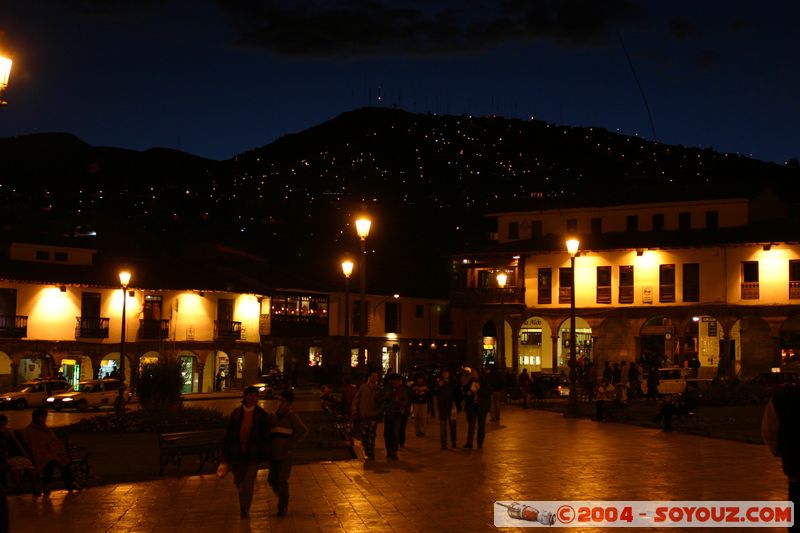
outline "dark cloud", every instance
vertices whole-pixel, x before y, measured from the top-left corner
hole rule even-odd
[[[217,4],[229,14],[238,36],[237,43],[244,46],[263,48],[282,55],[301,56],[364,55],[382,52],[423,54],[477,49],[506,41],[536,38],[552,38],[568,44],[591,43],[604,36],[611,25],[639,17],[639,10],[630,0],[510,0],[451,2],[443,1],[422,3],[381,0],[362,2],[343,0],[311,0],[300,2],[273,0],[219,0]]]
[[[699,53],[696,59],[696,65],[702,69],[708,69],[716,65],[719,61],[719,57],[717,53],[711,50],[704,50]]]
[[[686,18],[682,16],[673,17],[669,22],[669,33],[676,39],[682,40],[699,37],[699,32],[691,22]]]

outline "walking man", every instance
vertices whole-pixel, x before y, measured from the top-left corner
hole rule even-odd
[[[414,419],[415,433],[417,437],[424,436],[426,427],[430,398],[430,393],[424,377],[421,375],[416,378],[415,384],[412,388],[412,397],[411,414]]]
[[[440,430],[441,450],[447,449],[448,427],[450,434],[450,440],[453,448],[457,448],[457,414],[460,410],[460,390],[460,386],[454,382],[450,375],[450,371],[446,369],[441,372],[440,377],[437,382],[436,393],[438,413],[440,425]]]
[[[490,419],[493,421],[500,422],[500,414],[501,404],[505,394],[505,378],[500,369],[492,366],[487,376],[491,391],[491,402]]]
[[[467,435],[467,441],[463,448],[469,449],[473,448],[473,444],[476,426],[479,418],[479,409],[481,405],[479,394],[482,384],[481,385],[480,375],[477,369],[471,369],[470,378],[464,386],[462,390],[464,401],[464,408],[467,415],[468,424]],[[485,427],[485,416],[488,409],[483,408],[482,411],[484,427]],[[481,395],[486,397],[486,391]],[[479,439],[481,445],[482,440]]]
[[[254,386],[249,386],[244,391],[242,404],[234,409],[229,418],[224,439],[222,454],[222,461],[233,474],[233,480],[238,492],[241,518],[248,518],[253,495],[253,490],[259,466],[263,462],[269,458],[269,435],[271,415],[258,405],[258,389]]]
[[[294,399],[294,394],[292,390],[285,390],[280,393],[278,408],[272,420],[270,435],[271,453],[268,482],[273,491],[278,497],[278,509],[277,516],[283,516],[287,514],[289,499],[289,480],[292,463],[292,451],[300,440],[307,434],[308,429],[297,414],[291,411],[291,405]]]
[[[408,387],[404,384],[402,375],[396,373],[389,376],[389,383],[382,397],[384,404],[384,441],[388,460],[398,460],[398,450],[401,443],[401,432],[407,420],[406,415],[408,414],[410,405],[410,392]]]
[[[374,451],[378,424],[381,416],[381,407],[379,402],[379,398],[382,393],[379,382],[379,376],[377,372],[371,372],[366,382],[359,388],[353,401],[352,408],[353,415],[359,426],[364,451],[367,459],[371,460],[375,458]]]

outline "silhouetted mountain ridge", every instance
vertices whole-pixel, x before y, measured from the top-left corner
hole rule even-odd
[[[376,219],[370,241],[370,263],[392,284],[440,286],[447,269],[442,256],[486,240],[489,229],[484,214],[499,211],[753,195],[768,185],[789,199],[800,170],[710,150],[667,145],[593,128],[581,128],[495,117],[441,116],[384,108],[362,108],[221,162],[160,148],[140,152],[118,148],[92,147],[69,134],[40,134],[0,140],[0,200],[10,208],[3,212],[3,224],[36,226],[67,234],[78,224],[93,225],[113,243],[134,226],[140,236],[153,235],[176,242],[216,241],[266,254],[284,267],[340,283],[337,263],[343,253],[358,254],[352,222],[358,212],[367,211]],[[428,271],[436,269],[435,280]]]

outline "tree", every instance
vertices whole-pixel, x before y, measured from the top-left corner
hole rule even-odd
[[[141,404],[144,409],[149,411],[160,410],[167,410],[180,406],[183,381],[180,362],[174,357],[162,356],[156,363],[145,365],[138,380],[137,392]]]

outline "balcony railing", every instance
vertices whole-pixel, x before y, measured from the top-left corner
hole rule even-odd
[[[759,299],[759,282],[742,282],[741,285],[741,300],[748,300]]]
[[[596,301],[600,304],[610,304],[612,300],[612,290],[610,286],[598,286],[597,289]]]
[[[0,337],[5,338],[22,338],[27,336],[27,324],[28,316],[0,315]]]
[[[800,281],[789,281],[789,299],[800,299]]]
[[[504,304],[524,304],[525,294],[525,287],[506,287],[502,289],[496,287],[491,288],[481,288],[457,289],[452,292],[452,300],[455,305]]]
[[[109,318],[93,317],[76,317],[76,322],[75,337],[78,338],[99,339],[108,338],[109,334]]]
[[[214,338],[220,340],[240,340],[242,335],[242,325],[240,321],[229,321],[215,320]]]
[[[634,287],[631,285],[619,285],[619,304],[630,304],[634,302]]]
[[[572,287],[568,286],[564,287],[559,287],[559,304],[570,304],[571,302]]]
[[[538,292],[537,301],[538,304],[543,305],[552,304],[552,290],[549,288],[544,288],[544,289],[540,287]]]
[[[675,302],[676,294],[675,285],[659,285],[659,302]]]
[[[139,324],[138,338],[141,340],[157,340],[169,338],[169,319],[140,319]]]

